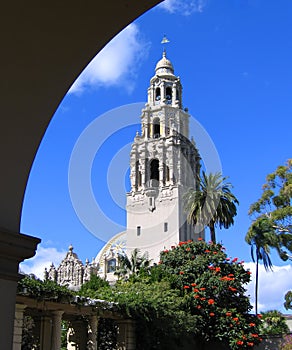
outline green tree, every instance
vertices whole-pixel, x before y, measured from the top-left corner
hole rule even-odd
[[[288,254],[292,252],[292,209],[291,205],[292,191],[292,159],[289,159],[286,166],[278,166],[277,169],[266,177],[266,182],[263,186],[263,192],[259,200],[251,205],[249,210],[249,214],[253,221],[246,235],[246,242],[252,246],[252,257],[256,264],[256,281],[255,285],[256,307],[257,312],[258,288],[258,266],[259,260],[262,260],[266,269],[269,269],[273,266],[270,258],[270,248],[274,248],[277,252],[280,258],[285,261],[292,257]],[[255,247],[256,258],[254,258],[253,251]]]
[[[284,306],[286,309],[287,310],[292,309],[292,291],[288,291],[285,295],[285,301]]]
[[[119,278],[124,278],[137,275],[141,273],[147,273],[149,270],[151,261],[148,257],[148,253],[146,252],[142,255],[140,250],[136,247],[131,253],[130,259],[126,254],[119,254],[118,259],[118,267],[115,273]]]
[[[216,242],[215,228],[217,224],[221,228],[229,228],[234,222],[234,218],[238,212],[236,207],[239,203],[236,197],[231,191],[232,186],[230,183],[226,182],[227,178],[222,176],[222,174],[218,173],[207,175],[204,171],[201,178],[198,179],[197,189],[191,189],[184,195],[185,205],[185,209],[188,215],[187,218],[189,223],[191,223],[202,229],[206,226],[209,227],[212,242]]]
[[[206,344],[214,342],[220,343],[231,349],[249,349],[260,342],[258,332],[258,328],[260,321],[256,316],[250,314],[251,306],[249,299],[245,294],[246,290],[243,286],[250,281],[250,272],[245,270],[241,262],[236,258],[230,259],[226,254],[222,245],[213,243],[209,244],[201,240],[197,242],[181,242],[178,246],[174,246],[171,250],[166,250],[161,253],[161,261],[159,266],[169,278],[173,288],[181,290],[185,298],[189,298],[189,311],[191,315],[198,317],[198,321],[196,337],[200,339],[200,344]]]
[[[292,193],[292,159],[289,159],[286,166],[278,166],[277,169],[266,177],[266,182],[263,186],[263,193],[259,200],[251,205],[249,210],[249,214],[254,220],[250,229],[263,219],[269,222],[271,228],[273,229],[275,237],[272,241],[271,247],[275,248],[281,259],[285,261],[292,257],[289,255],[292,251],[292,209],[291,205]]]
[[[100,277],[96,275],[91,275],[90,278],[91,279],[83,284],[78,292],[79,295],[84,296],[90,296],[90,295],[95,293],[98,290],[102,288],[110,288],[109,283]]]
[[[277,310],[271,310],[262,313],[262,323],[260,328],[261,332],[261,334],[270,335],[279,335],[288,334],[290,331],[285,319],[281,312]]]

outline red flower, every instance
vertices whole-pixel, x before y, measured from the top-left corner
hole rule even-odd
[[[227,261],[228,261],[231,259],[229,258],[224,259]]]
[[[220,272],[221,270],[221,268],[220,267],[216,267],[215,270],[216,272]]]
[[[198,304],[197,309],[201,309],[202,307],[203,306],[199,305]]]
[[[256,316],[260,319],[263,317],[261,316],[263,315],[259,314]]]
[[[228,289],[233,292],[237,291],[237,289],[230,286],[229,285]]]
[[[205,253],[210,253],[212,251],[208,250],[205,250]]]
[[[257,325],[254,323],[250,323],[249,326],[251,327],[255,327]]]
[[[182,275],[185,273],[182,271],[180,271],[179,274]]]
[[[200,296],[196,294],[195,293],[194,298],[198,299],[196,298],[200,298]]]
[[[232,261],[233,263],[238,261],[238,258],[234,258]]]
[[[215,315],[212,311],[209,315],[212,317],[215,316]]]
[[[208,302],[209,305],[211,305],[215,303],[214,299],[209,299]]]
[[[191,286],[193,287],[197,285],[196,283],[192,283]]]
[[[234,277],[234,274],[228,274],[229,277]]]
[[[213,254],[217,254],[216,250],[215,252],[214,250]]]
[[[252,347],[253,345],[254,347],[254,343],[252,342],[248,342],[247,345]]]
[[[195,288],[192,290],[195,292],[199,292],[199,289]]]
[[[238,321],[238,317],[236,317],[232,319],[235,321]]]
[[[168,253],[170,251],[166,249],[166,250],[163,251],[164,253]]]
[[[239,345],[243,345],[244,342],[242,340],[238,340],[236,344]]]
[[[257,334],[252,334],[251,333],[252,337],[257,338],[260,336]]]
[[[232,313],[230,312],[226,312],[226,316],[232,316]]]
[[[207,288],[204,287],[200,288],[201,291],[206,290],[206,289]]]
[[[206,298],[205,297],[201,297],[200,300],[206,300]]]
[[[173,244],[171,247],[171,249],[175,249],[176,248]]]
[[[188,247],[187,249],[186,247],[186,251],[191,251],[191,248]]]
[[[182,288],[187,289],[191,288],[189,287],[191,286],[186,285]]]
[[[253,273],[251,271],[247,271],[247,274],[250,275]]]
[[[199,236],[198,241],[202,241],[204,239],[200,237]]]

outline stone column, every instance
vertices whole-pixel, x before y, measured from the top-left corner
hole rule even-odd
[[[130,320],[119,320],[118,322],[117,320],[118,327],[118,331],[117,342],[118,350],[136,350],[136,344],[135,329],[135,325],[134,321]]]
[[[18,233],[8,232],[1,232],[0,233],[0,311],[0,339],[1,349],[6,350],[11,350],[13,346],[13,335],[15,311],[16,295],[17,282],[23,276],[18,274],[19,263],[28,258],[32,257],[35,253],[36,247],[40,240],[40,239]]]
[[[51,349],[54,350],[60,350],[61,346],[61,326],[62,316],[64,312],[60,310],[57,311],[53,311],[52,314],[52,345]]]
[[[52,350],[51,346],[52,330],[52,318],[46,315],[41,317],[40,334],[40,349],[43,350]]]
[[[172,87],[172,106],[176,106],[177,97],[176,90],[176,84],[174,83]]]
[[[161,104],[165,104],[165,85],[163,81],[161,84]]]
[[[90,350],[97,350],[97,335],[98,323],[98,319],[96,315],[93,315],[89,317],[88,322],[88,332],[87,349]]]
[[[16,304],[15,309],[14,329],[13,342],[13,350],[21,350],[22,336],[23,321],[24,315],[24,311],[26,307],[26,305],[22,304]]]

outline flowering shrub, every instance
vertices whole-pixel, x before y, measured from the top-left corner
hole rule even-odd
[[[236,258],[231,258],[227,257],[224,247],[219,244],[207,243],[202,240],[195,242],[190,241],[184,242],[180,242],[177,246],[173,246],[171,250],[162,252],[160,259],[160,267],[166,275],[172,276],[171,278],[173,287],[179,289],[189,300],[190,314],[199,316],[199,332],[202,342],[218,341],[227,345],[232,349],[250,349],[259,344],[261,340],[258,334],[260,320],[248,312],[252,309],[248,296],[245,296],[245,290],[244,285],[250,281],[250,272],[245,270],[241,262]]]

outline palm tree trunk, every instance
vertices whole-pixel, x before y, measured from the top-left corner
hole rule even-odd
[[[258,251],[256,254],[256,273],[255,290],[255,311],[257,317],[258,314],[258,272],[259,258]]]
[[[215,225],[213,220],[211,220],[209,224],[209,225],[211,240],[214,243],[216,243],[215,229]]]

